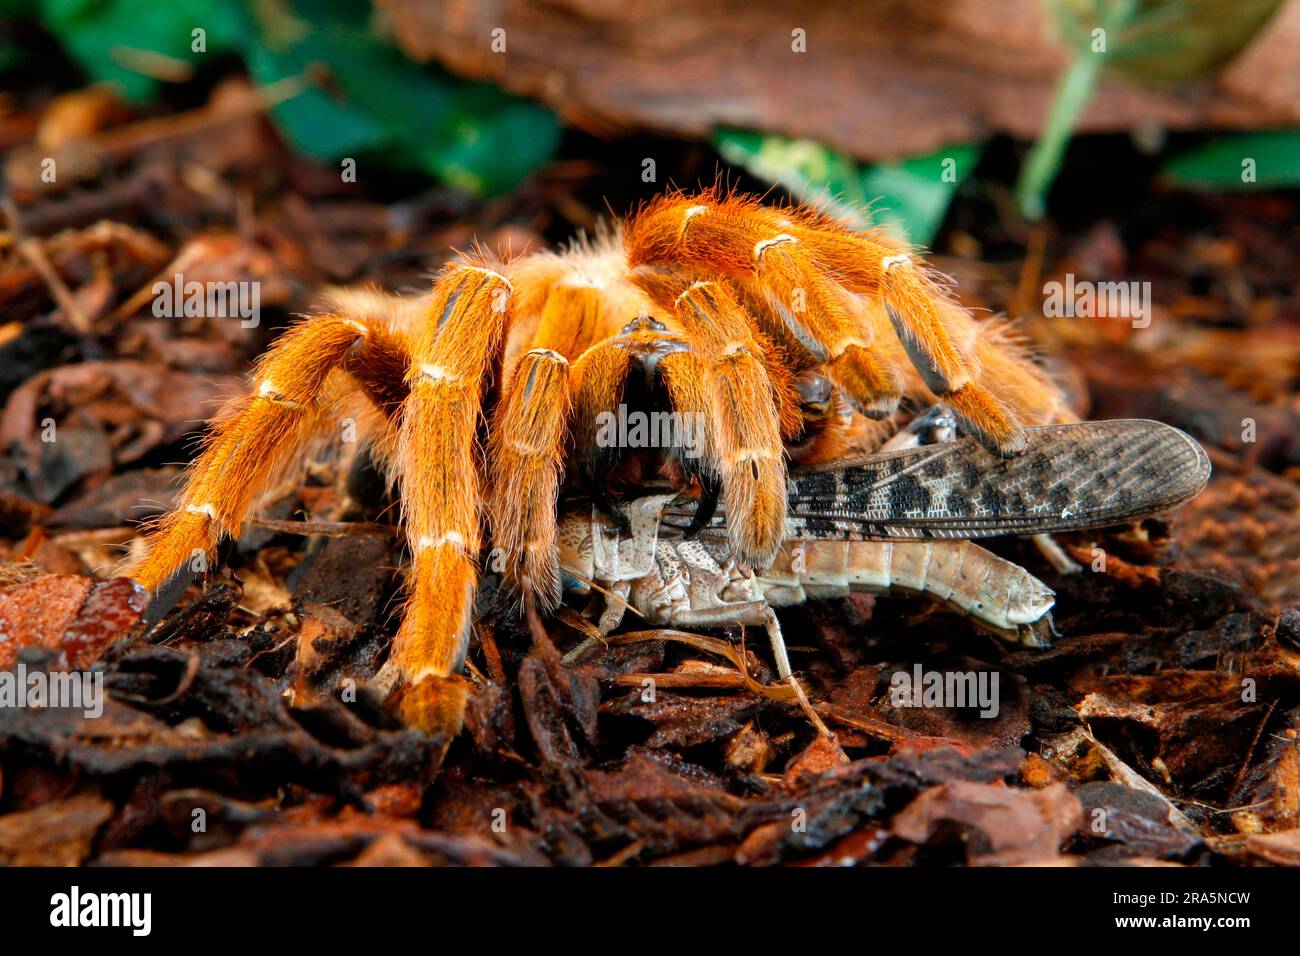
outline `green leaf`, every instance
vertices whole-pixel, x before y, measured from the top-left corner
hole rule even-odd
[[[368,31],[351,14],[353,5],[321,0],[298,0],[277,23],[266,25],[246,56],[251,74],[264,85],[324,66],[330,78],[324,89],[313,88],[277,106],[273,116],[295,148],[315,158],[330,162],[365,154],[396,168],[423,171],[481,196],[506,192],[553,155],[559,141],[559,126],[552,114],[535,104],[509,97],[493,87],[456,80],[412,62]]]
[[[1278,9],[1282,0],[1044,0],[1054,14],[1063,37],[1083,55],[1101,57],[1104,70],[1152,85],[1173,85],[1195,79],[1223,65],[1245,46]],[[1094,31],[1099,26],[1107,28],[1104,53],[1095,52]]]
[[[1098,59],[1090,54],[1079,52],[1058,79],[1046,120],[1038,137],[1025,160],[1016,184],[1015,195],[1019,210],[1026,219],[1036,220],[1042,217],[1046,209],[1047,194],[1058,173],[1075,126],[1092,96],[1100,67]]]
[[[823,145],[808,140],[792,139],[749,131],[719,130],[714,135],[714,145],[725,160],[748,170],[757,177],[780,185],[797,198],[858,226],[882,225],[919,246],[930,242],[941,224],[952,198],[961,182],[975,167],[984,148],[979,144],[958,145],[897,163],[865,165]]]
[[[169,0],[159,3],[141,3],[136,0],[41,0],[39,7],[43,24],[57,37],[65,50],[93,80],[116,84],[128,100],[144,100],[156,94],[160,81],[129,68],[131,51],[146,51],[197,65],[206,56],[240,48],[246,38],[247,24],[242,5],[235,3],[211,3],[206,0]],[[193,30],[204,29],[206,52],[192,53]]]
[[[478,195],[500,194],[512,188],[525,176],[551,158],[559,143],[559,126],[552,115],[529,102],[506,98],[491,87],[461,88],[460,104],[451,114],[448,134],[419,140],[411,145],[422,166],[446,181]],[[481,110],[464,108],[476,98],[485,100]],[[471,95],[476,89],[478,97]]]
[[[274,107],[273,118],[297,150],[323,162],[366,157],[374,167],[420,171],[484,196],[506,192],[555,154],[561,129],[553,114],[536,104],[510,97],[491,86],[460,81],[412,62],[371,31],[371,4],[354,0],[262,0],[213,4],[206,0],[172,0],[152,5],[133,0],[29,0],[41,13],[45,25],[93,80],[115,82],[129,99],[146,99],[157,94],[160,81],[130,69],[132,51],[144,51],[195,64],[208,54],[239,51],[252,77],[265,86],[291,77],[309,81],[308,89]],[[206,53],[191,53],[192,30],[205,29]],[[18,13],[25,9],[17,0],[0,0]]]
[[[1099,74],[1103,71],[1151,85],[1172,86],[1197,78],[1223,65],[1248,43],[1276,11],[1281,0],[1043,0],[1054,15],[1063,38],[1075,49],[1074,58],[1059,79],[1045,125],[1028,157],[1016,187],[1017,205],[1026,219],[1039,219],[1045,212],[1047,193],[1056,177],[1075,125],[1090,101]]]
[[[1240,190],[1264,187],[1300,187],[1300,129],[1235,134],[1215,140],[1172,159],[1163,167],[1162,174],[1178,186],[1208,190]],[[1254,179],[1242,178],[1249,172]]]
[[[252,44],[246,54],[246,63],[252,77],[263,86],[293,77],[300,77],[319,66],[329,70],[330,90],[313,86],[274,107],[273,119],[297,151],[317,160],[328,161],[398,146],[403,134],[382,116],[377,115],[365,96],[376,87],[368,81],[363,81],[357,94],[358,76],[366,77],[372,67],[382,72],[387,56],[366,37],[358,45],[332,30],[313,26],[302,39],[280,50],[269,39]]]
[[[896,224],[913,243],[924,245],[930,242],[942,223],[952,199],[961,183],[976,166],[983,151],[983,144],[965,144],[951,147],[924,156],[912,158],[897,164],[882,164],[866,167],[861,174],[862,192],[869,197],[879,197],[878,203],[872,208],[873,216],[883,222]]]

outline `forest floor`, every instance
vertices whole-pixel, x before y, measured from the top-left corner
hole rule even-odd
[[[707,147],[664,141],[603,142],[571,134],[559,161],[509,196],[486,203],[398,176],[352,182],[288,154],[235,80],[203,105],[150,122],[122,115],[64,157],[57,185],[40,180],[41,105],[16,103],[0,122],[9,186],[0,280],[0,668],[96,668],[109,690],[103,713],[0,707],[0,863],[505,864],[888,864],[1163,861],[1184,864],[1300,864],[1300,300],[1300,202],[1294,193],[1210,197],[1167,191],[1134,173],[1136,195],[1093,204],[1076,195],[1059,221],[1030,228],[1011,215],[996,148],[958,199],[933,248],[966,304],[1019,316],[1092,418],[1155,417],[1191,432],[1208,446],[1216,472],[1207,491],[1170,521],[1059,538],[1084,571],[1060,576],[1023,540],[996,544],[1056,589],[1058,638],[1049,650],[1010,649],[924,601],[889,597],[813,603],[781,614],[796,666],[849,762],[791,704],[749,692],[733,662],[667,637],[611,646],[571,669],[558,661],[579,635],[558,619],[536,640],[486,579],[469,659],[478,680],[464,735],[451,742],[404,729],[364,697],[344,704],[342,690],[376,672],[394,631],[404,550],[383,488],[347,492],[339,460],[328,458],[278,495],[269,519],[354,522],[343,534],[306,536],[255,523],[158,623],[131,582],[107,578],[141,521],[167,507],[205,419],[242,387],[251,360],[330,283],[419,290],[453,247],[536,248],[593,228],[607,207],[625,211],[656,188],[639,181],[642,154],[678,183],[713,182],[719,161]],[[1152,283],[1152,322],[1042,318],[1040,287],[1068,272],[1086,280],[1125,276]],[[1001,705],[991,719],[976,709],[895,706],[890,675],[915,666],[998,675]],[[180,272],[189,280],[258,282],[261,319],[153,316],[153,283]],[[753,678],[771,679],[765,648],[730,632]],[[1058,193],[1086,188],[1087,178],[1068,169]]]

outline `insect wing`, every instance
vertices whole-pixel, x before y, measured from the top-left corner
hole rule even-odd
[[[1002,459],[969,438],[835,463],[831,466],[791,474],[786,532],[792,537],[881,538],[966,538],[1088,529],[1134,520],[1174,508],[1196,496],[1207,483],[1211,466],[1200,444],[1176,428],[1148,420],[1116,420],[1029,428],[1026,452]]]

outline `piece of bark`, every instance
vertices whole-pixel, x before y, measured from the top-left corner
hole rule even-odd
[[[87,669],[110,644],[130,631],[138,621],[149,600],[148,592],[131,579],[119,578],[103,581],[80,575],[46,575],[33,581],[0,591],[0,669],[7,669],[16,664],[21,649],[32,646],[44,647],[59,652],[61,668]]]
[[[1176,859],[1184,856],[1201,843],[1199,837],[1175,825],[1171,820],[1168,801],[1146,791],[1111,782],[1091,782],[1077,789],[1074,794],[1083,806],[1086,830],[1097,839],[1120,845],[1109,849],[1119,850],[1107,858],[1139,856],[1160,859]]]
[[[1300,866],[1300,830],[1290,830],[1269,834],[1249,834],[1242,842],[1247,852],[1265,862],[1282,866]]]
[[[952,780],[924,792],[894,818],[891,828],[898,837],[917,843],[926,843],[944,831],[961,833],[967,848],[968,862],[978,865],[1014,865],[1054,859],[1058,854],[1060,845],[1081,825],[1083,818],[1080,803],[1064,784],[1055,784],[1038,791],[1015,790],[1000,785]]]
[[[98,829],[113,815],[113,804],[97,796],[83,795],[55,802],[31,810],[0,816],[0,866],[74,866],[84,862]]]
[[[818,140],[861,158],[887,161],[1002,132],[1029,139],[1040,132],[1054,87],[1070,56],[1045,5],[1036,0],[903,0],[848,5],[832,0],[810,0],[793,9],[736,0],[705,4],[674,0],[626,5],[567,0],[538,4],[523,0],[378,0],[394,20],[396,41],[417,60],[436,60],[458,74],[492,81],[514,92],[540,99],[574,125],[600,133],[638,129],[703,137],[719,126],[751,128]],[[1300,42],[1300,0],[1290,0],[1242,53],[1215,77],[1174,91],[1159,91],[1105,79],[1079,124],[1084,131],[1114,131],[1155,123],[1174,129],[1271,127],[1300,122],[1300,76],[1293,53]],[[494,29],[504,29],[505,51],[493,52]],[[806,53],[794,52],[794,30],[804,30]]]

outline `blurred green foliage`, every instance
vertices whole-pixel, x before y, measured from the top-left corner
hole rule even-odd
[[[1070,46],[1081,52],[1092,52],[1093,30],[1112,19],[1103,62],[1104,70],[1149,85],[1173,85],[1193,80],[1223,65],[1248,43],[1279,7],[1282,0],[1046,0],[1060,31]]]
[[[791,194],[857,226],[882,225],[914,244],[925,245],[932,240],[960,183],[977,165],[983,147],[977,143],[955,146],[897,163],[865,165],[816,142],[746,131],[721,130],[714,134],[714,143],[724,159],[788,190]]]
[[[384,168],[425,173],[478,195],[504,194],[555,154],[560,126],[550,111],[487,85],[458,80],[408,60],[375,29],[375,13],[367,0],[174,0],[148,5],[135,0],[0,0],[0,18],[39,20],[93,81],[114,83],[129,100],[147,101],[159,95],[163,81],[139,69],[142,56],[194,70],[220,55],[238,56],[259,85],[306,79],[304,90],[273,107],[273,118],[292,147],[320,161],[371,160]],[[1043,134],[1026,161],[1017,193],[1024,213],[1039,216],[1074,125],[1102,71],[1146,83],[1175,85],[1219,67],[1250,41],[1279,6],[1280,0],[1041,0],[1051,9],[1063,37],[1078,52],[1063,77]],[[815,142],[745,131],[719,130],[713,143],[725,159],[853,223],[881,223],[920,245],[932,240],[958,187],[980,159],[982,145],[956,146],[898,163],[867,165]],[[1300,184],[1300,130],[1227,136],[1169,161],[1164,172],[1173,183],[1197,189]],[[0,45],[0,70],[32,62],[27,50]],[[1242,159],[1254,159],[1256,179],[1243,178]],[[202,30],[203,50],[195,51],[195,30]],[[1103,49],[1097,50],[1097,29],[1105,30]]]
[[[1163,169],[1163,173],[1174,185],[1194,189],[1227,190],[1266,187],[1300,187],[1300,130],[1290,129],[1236,134],[1219,138],[1170,160]]]
[[[1076,53],[1059,82],[1042,133],[1028,156],[1016,190],[1018,206],[1026,218],[1039,218],[1045,210],[1047,192],[1055,179],[1072,132],[1087,105],[1102,71],[1149,85],[1170,86],[1196,79],[1222,66],[1247,44],[1279,8],[1281,0],[1042,0],[1054,15],[1062,36]]]
[[[125,51],[140,50],[158,53],[177,60],[191,60],[192,29],[202,28],[206,33],[207,54],[194,54],[198,56],[239,50],[250,36],[249,25],[239,4],[212,4],[204,0],[169,0],[161,4],[143,4],[129,0],[40,0],[39,13],[46,27],[57,37],[69,56],[81,65],[94,80],[116,84],[128,100],[145,100],[156,94],[159,81],[123,66]]]
[[[225,53],[241,56],[251,76],[262,85],[304,75],[313,81],[306,90],[274,107],[273,117],[290,143],[301,152],[324,162],[370,157],[388,168],[423,172],[482,196],[506,192],[553,156],[560,136],[556,118],[541,106],[509,96],[490,86],[458,80],[413,62],[375,33],[371,4],[362,0],[171,0],[147,4],[136,0],[0,0],[0,15],[37,16],[92,80],[115,83],[129,100],[147,100],[159,94],[160,80],[130,68],[140,50],[199,68],[206,58]],[[203,31],[203,51],[194,51],[196,28]]]

